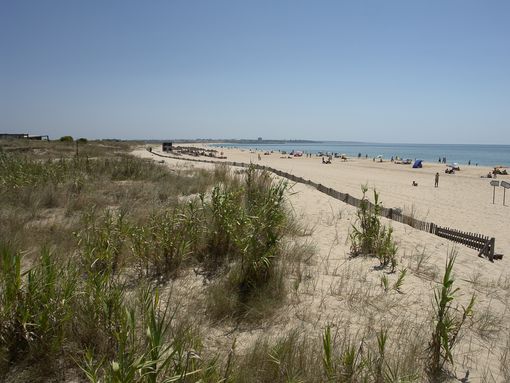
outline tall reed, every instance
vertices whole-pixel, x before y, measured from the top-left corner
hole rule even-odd
[[[453,354],[453,350],[458,340],[459,333],[467,318],[472,315],[476,296],[472,296],[467,306],[459,310],[458,306],[454,306],[453,303],[460,289],[454,287],[453,268],[456,258],[456,254],[452,251],[447,258],[441,286],[436,289],[434,293],[434,320],[435,326],[429,344],[429,354],[428,370],[429,374],[433,379],[437,379],[443,371],[446,364],[449,363],[453,365],[454,361]],[[456,314],[460,311],[461,315]]]
[[[55,255],[46,248],[41,251],[41,255],[34,266],[25,273],[21,273],[21,253],[5,243],[0,243],[0,328],[1,350],[3,358],[12,363],[26,356],[49,359],[60,351],[69,326],[73,318],[73,305],[76,297],[77,277],[75,270],[68,264],[63,265],[55,260]]]

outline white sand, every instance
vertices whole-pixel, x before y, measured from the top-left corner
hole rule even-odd
[[[367,328],[378,330],[381,324],[388,328],[390,338],[407,331],[414,333],[427,332],[430,323],[433,290],[441,276],[448,251],[454,247],[459,251],[455,268],[456,286],[460,287],[459,302],[466,304],[472,293],[476,294],[475,316],[467,325],[455,354],[457,375],[462,376],[469,368],[471,381],[504,381],[501,369],[505,363],[505,352],[510,346],[510,314],[507,306],[510,295],[510,207],[502,206],[502,189],[498,188],[496,204],[492,204],[492,190],[487,179],[480,179],[491,169],[480,167],[467,167],[453,175],[444,174],[444,165],[424,163],[423,169],[412,169],[410,165],[399,165],[388,162],[378,163],[363,159],[349,159],[346,163],[334,158],[332,165],[323,165],[320,158],[280,158],[280,153],[258,157],[258,153],[233,149],[220,149],[228,157],[226,161],[253,162],[280,169],[357,197],[361,196],[360,185],[365,183],[379,191],[383,204],[387,207],[399,207],[408,212],[414,211],[417,218],[458,229],[496,237],[496,252],[505,254],[503,260],[493,263],[478,257],[476,251],[399,223],[383,219],[384,223],[392,226],[399,246],[399,268],[409,268],[402,294],[392,291],[385,293],[380,286],[381,271],[374,270],[377,260],[360,258],[348,261],[349,245],[347,239],[351,224],[355,222],[356,209],[302,184],[294,185],[289,199],[301,223],[313,229],[313,234],[307,239],[317,246],[318,253],[303,271],[305,277],[292,297],[290,306],[283,309],[272,325],[262,331],[278,334],[292,328],[302,327],[310,331],[320,331],[328,323],[333,323],[354,333]],[[235,333],[240,343],[248,343],[261,333],[254,331],[249,333]],[[171,166],[211,166],[206,164],[191,163],[179,160],[164,159]],[[136,155],[161,159],[141,149]],[[440,173],[439,187],[434,189],[434,175]],[[390,285],[395,282],[397,274],[389,274]],[[498,180],[510,180],[510,176],[498,176]],[[217,340],[218,333],[213,331],[211,337]],[[413,180],[419,183],[417,187],[410,186]]]

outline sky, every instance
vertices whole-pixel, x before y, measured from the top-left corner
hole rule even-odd
[[[510,144],[510,1],[433,0],[373,1],[181,0],[150,1],[74,0],[0,0],[0,132],[27,132],[33,134],[48,134],[54,139],[64,135],[77,137],[135,139],[231,138],[298,139],[406,143],[479,143]]]

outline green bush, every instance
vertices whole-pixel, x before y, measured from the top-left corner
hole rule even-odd
[[[59,140],[62,142],[73,142],[74,140],[72,136],[62,136]]]
[[[368,200],[366,196],[368,188],[365,184],[362,188],[363,196],[357,211],[357,225],[353,224],[350,235],[351,247],[351,256],[366,255],[374,256],[378,258],[382,267],[391,266],[391,270],[394,271],[397,264],[396,255],[398,249],[392,235],[393,231],[392,227],[388,228],[381,224],[380,220],[382,205],[379,200],[379,195],[374,188],[374,202],[372,205]]]
[[[283,280],[279,257],[282,251],[280,243],[286,229],[286,213],[284,205],[284,196],[287,185],[284,181],[274,183],[269,173],[259,171],[251,166],[244,176],[244,184],[240,189],[236,186],[232,190],[227,187],[214,189],[210,207],[213,222],[207,234],[207,251],[205,257],[214,264],[226,266],[227,271],[224,278],[216,282],[210,290],[210,308],[214,316],[218,317],[251,313],[257,318],[264,310],[264,301],[271,305],[283,292]],[[221,295],[222,290],[227,292],[228,297]]]

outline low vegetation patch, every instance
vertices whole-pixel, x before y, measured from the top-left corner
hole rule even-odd
[[[471,297],[469,304],[465,307],[460,308],[453,303],[460,288],[454,288],[453,267],[457,256],[453,252],[447,257],[444,274],[441,285],[434,293],[434,321],[435,325],[429,345],[429,353],[428,370],[429,374],[433,380],[440,380],[441,375],[445,372],[445,366],[449,364],[453,365],[454,361],[453,356],[453,350],[459,339],[459,334],[467,318],[472,315],[475,301],[475,295]]]
[[[368,188],[365,184],[362,188],[363,195],[357,211],[357,221],[355,225],[352,225],[352,231],[350,235],[351,249],[351,254],[354,258],[359,255],[365,255],[374,256],[379,259],[381,267],[390,267],[393,273],[397,265],[396,255],[398,250],[397,246],[392,236],[393,232],[392,228],[381,224],[381,213],[382,205],[379,199],[379,195],[374,188],[374,204],[370,203],[366,195]]]
[[[51,376],[63,366],[75,370],[79,367],[82,375],[92,382],[107,381],[140,382],[216,380],[221,364],[201,354],[200,330],[187,324],[182,312],[169,295],[162,301],[157,288],[193,268],[209,280],[209,297],[214,297],[214,288],[223,288],[222,298],[231,294],[234,304],[222,307],[219,299],[213,300],[221,308],[212,316],[245,319],[248,312],[263,316],[285,292],[279,257],[283,251],[281,241],[287,230],[287,214],[284,201],[286,183],[275,183],[269,174],[252,169],[234,176],[221,166],[213,172],[198,170],[170,171],[156,163],[129,156],[121,146],[92,159],[83,153],[61,152],[61,157],[53,157],[56,143],[48,143],[46,155],[34,155],[33,149],[0,151],[1,216],[3,233],[14,234],[0,244],[0,361],[0,376],[6,377],[14,367],[30,361],[34,375],[28,375],[33,382]],[[55,229],[67,233],[64,243],[50,233],[44,236],[35,229],[48,213],[56,214]],[[7,213],[14,210],[25,217],[22,222],[11,222]],[[178,196],[193,196],[182,201]],[[97,145],[89,141],[87,148]]]
[[[462,327],[474,304],[460,310],[452,304],[458,290],[452,287],[453,259],[448,264],[441,288],[436,292],[433,333],[416,335],[411,328],[388,327],[371,312],[352,329],[353,317],[303,326],[299,330],[288,328],[270,336],[256,336],[243,345],[238,338],[247,336],[270,320],[277,320],[285,300],[314,299],[311,294],[298,296],[301,283],[313,283],[315,246],[308,240],[296,240],[295,235],[311,236],[311,230],[300,230],[286,206],[287,184],[251,167],[233,174],[223,165],[213,171],[175,168],[171,170],[154,161],[129,156],[129,144],[88,141],[76,155],[74,143],[65,142],[6,144],[0,154],[0,381],[77,381],[143,383],[174,382],[414,382],[443,377],[443,371],[453,364],[453,350]],[[374,191],[374,205],[364,197],[350,236],[352,256],[365,255],[378,257],[381,267],[395,269],[397,248],[390,229],[380,223],[380,196]],[[381,280],[384,293],[376,286],[377,300],[404,298],[403,284],[408,269],[403,269],[392,285],[385,274]],[[215,332],[230,331],[234,332],[227,345],[210,341]],[[349,312],[359,309],[359,294],[353,291]],[[352,289],[349,272],[345,270],[345,289]],[[360,287],[367,282],[366,276],[357,276]],[[321,304],[327,304],[327,296],[321,296]]]

